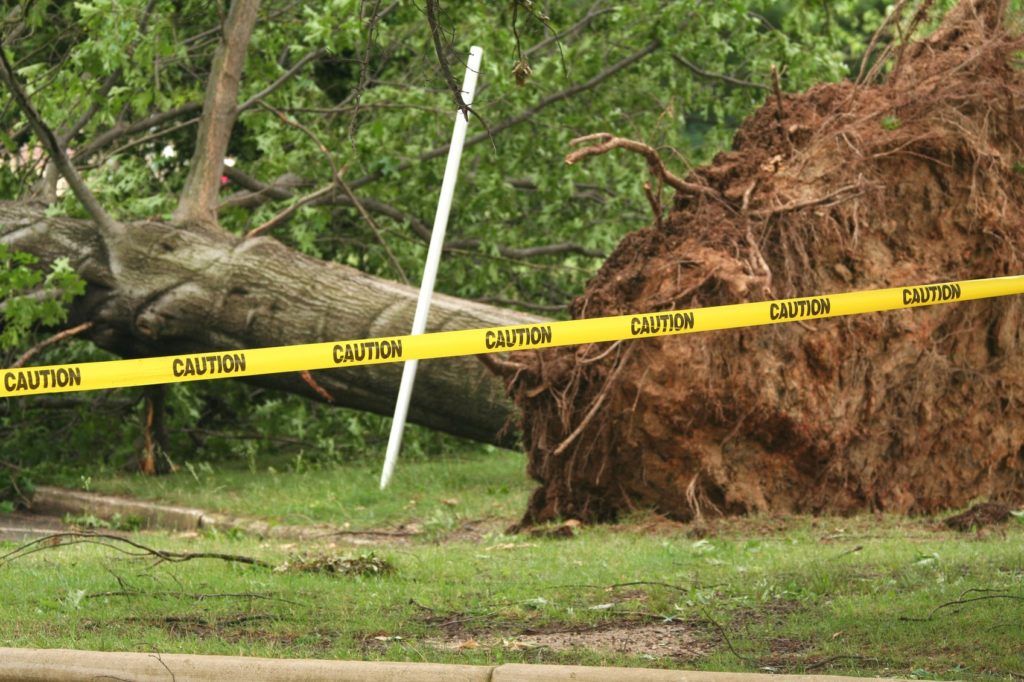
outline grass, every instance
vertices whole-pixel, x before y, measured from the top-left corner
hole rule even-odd
[[[380,462],[362,462],[334,467],[311,467],[294,459],[258,470],[195,464],[172,476],[148,477],[122,474],[88,481],[89,491],[131,496],[196,507],[211,511],[254,517],[283,524],[346,523],[357,529],[397,525],[412,518],[431,527],[448,528],[460,520],[514,516],[521,511],[533,485],[527,480],[523,455],[505,450],[485,447],[472,455],[447,456],[431,461],[401,462],[386,494],[379,490]]]
[[[331,658],[446,661],[468,663],[549,662],[705,669],[897,676],[936,679],[1012,679],[1024,670],[1024,525],[1016,520],[990,534],[964,535],[937,529],[934,522],[868,515],[851,519],[753,518],[714,523],[705,538],[690,537],[691,528],[642,515],[617,526],[583,528],[573,540],[501,535],[500,531],[521,509],[529,489],[520,455],[492,452],[400,466],[394,489],[384,496],[376,491],[376,467],[348,466],[322,471],[256,472],[220,469],[155,479],[128,477],[92,481],[92,488],[290,521],[326,521],[362,527],[416,523],[428,528],[432,515],[449,515],[444,525],[409,542],[366,546],[270,542],[247,536],[135,534],[134,539],[159,548],[252,555],[278,565],[302,555],[377,556],[395,568],[381,576],[281,571],[214,560],[153,564],[93,544],[58,546],[0,566],[0,645]],[[586,643],[612,625],[629,629],[632,642],[644,642],[644,627],[672,627],[673,639],[689,643],[669,657],[657,646],[626,653],[604,650]],[[569,651],[536,644],[538,636],[574,629],[583,645]],[[460,532],[467,520],[491,517],[483,532]]]

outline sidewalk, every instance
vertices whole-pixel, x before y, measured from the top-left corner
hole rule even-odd
[[[253,680],[277,682],[295,682],[311,680],[328,680],[344,682],[558,682],[571,680],[575,682],[852,682],[856,680],[875,679],[817,675],[776,675],[744,673],[701,672],[624,668],[513,664],[490,666],[420,663],[294,659],[279,659],[177,654],[96,652],[91,651],[0,648],[0,682],[38,682],[49,681],[86,682],[101,679],[163,682],[174,681],[234,682]]]

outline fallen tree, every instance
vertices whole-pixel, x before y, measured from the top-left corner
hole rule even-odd
[[[0,243],[39,257],[44,264],[66,257],[89,287],[72,305],[69,324],[91,321],[94,325],[81,335],[100,347],[127,358],[284,345],[352,338],[408,334],[416,301],[415,288],[367,275],[347,266],[306,257],[268,237],[241,238],[221,230],[194,230],[154,221],[125,224],[122,232],[104,237],[93,221],[46,216],[41,206],[0,201]],[[475,357],[422,362],[410,411],[411,421],[482,442],[512,445],[516,430],[505,428],[514,410],[501,382]],[[346,406],[388,415],[392,413],[402,366],[391,364],[315,372],[312,383],[298,374],[269,375],[252,378],[252,383]],[[537,317],[438,294],[432,308],[430,330],[460,329],[521,323]]]
[[[22,202],[0,202],[0,243],[34,256],[43,267],[65,257],[87,284],[86,293],[71,304],[69,323],[100,347],[127,358],[403,334],[410,328],[417,292],[411,287],[377,278],[340,264],[309,258],[260,233],[286,220],[303,204],[302,200],[243,237],[223,229],[219,224],[220,192],[228,147],[237,115],[258,103],[274,110],[261,99],[279,87],[320,52],[309,53],[250,100],[238,102],[239,87],[250,39],[260,14],[260,0],[237,0],[212,34],[216,39],[192,158],[170,222],[116,220],[83,180],[79,167],[93,154],[104,134],[83,146],[73,163],[67,145],[100,109],[99,104],[89,107],[70,125],[54,131],[40,114],[0,43],[0,79],[49,158],[49,168],[42,180],[44,196],[54,197],[58,172],[89,215],[89,221],[49,216],[44,205]],[[516,439],[509,426],[512,407],[499,380],[474,358],[423,363],[410,411],[410,421],[479,441],[509,445]],[[253,383],[367,411],[390,415],[402,369],[397,365],[256,377]],[[439,295],[434,302],[428,331],[521,323],[538,319],[525,314]],[[157,450],[167,446],[162,427],[163,392],[147,391],[143,469],[151,472],[166,463]],[[343,194],[358,208],[379,239],[377,228],[314,132],[287,118],[317,142],[332,170],[331,181],[320,195]],[[157,5],[151,1],[141,8],[137,40],[125,48],[130,54],[140,43]],[[124,75],[115,69],[90,96],[101,102]],[[16,9],[8,18],[16,35],[27,29],[28,20]],[[126,129],[145,131],[143,124],[118,125],[108,131],[114,139]],[[256,204],[283,190],[259,185]]]
[[[530,524],[560,516],[603,521],[634,507],[652,507],[677,519],[756,512],[850,512],[866,509],[919,514],[962,505],[977,497],[1024,501],[1024,349],[1021,342],[1021,300],[1004,299],[817,322],[516,354],[508,382],[521,408],[532,476],[540,483],[522,522]],[[655,194],[656,225],[627,235],[572,307],[575,318],[672,309],[1021,273],[1024,244],[1024,78],[1019,57],[1024,40],[1007,30],[1005,1],[963,0],[928,40],[890,47],[873,65],[866,57],[859,81],[818,86],[795,96],[776,92],[738,131],[733,148],[683,180],[669,174],[649,146],[603,134],[579,140],[592,145],[570,155],[569,162],[620,148],[643,153],[655,178],[678,191],[671,212],[662,217]],[[929,2],[901,28],[909,36],[922,23]],[[885,64],[892,67],[882,84],[873,82]]]

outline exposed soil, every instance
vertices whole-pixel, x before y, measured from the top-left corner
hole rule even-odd
[[[864,509],[918,514],[965,506],[978,497],[1011,504],[1024,501],[1024,380],[1020,300],[1016,297],[803,323],[520,353],[512,357],[509,388],[521,408],[530,473],[540,484],[522,521],[528,525],[560,517],[608,521],[624,510],[650,506],[675,520],[761,512],[850,513]],[[653,226],[627,235],[572,307],[576,319],[1024,273],[1024,76],[1019,57],[1024,41],[1005,27],[1006,1],[964,0],[930,38],[895,50],[885,82],[823,84],[801,94],[774,96],[742,125],[731,149],[685,178],[693,189],[677,192],[672,212]]]
[[[650,623],[623,622],[604,625],[598,627],[565,629],[516,635],[507,634],[500,636],[489,634],[476,637],[465,633],[441,638],[428,638],[425,643],[438,649],[460,651],[482,648],[492,649],[496,648],[516,651],[542,649],[554,652],[581,650],[688,660],[703,657],[715,647],[705,639],[697,635],[699,631],[682,622]]]

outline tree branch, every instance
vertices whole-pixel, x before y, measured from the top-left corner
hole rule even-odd
[[[528,120],[549,106],[591,89],[655,51],[659,46],[658,41],[653,41],[641,49],[606,68],[587,81],[573,85],[563,90],[545,97],[535,105],[491,127],[490,132],[483,132],[468,138],[463,147],[468,147],[490,138],[505,130]],[[445,144],[420,154],[417,158],[400,162],[393,172],[399,173],[418,163],[446,155],[451,144]],[[302,205],[319,202],[327,203],[326,199],[332,196],[333,183],[312,192],[302,199]],[[355,190],[380,179],[384,176],[381,171],[376,171],[348,183],[351,190]],[[287,214],[275,216],[274,220],[286,221],[300,206],[294,205],[287,210]],[[266,195],[276,199],[290,198],[291,194],[278,196],[271,196],[272,186],[263,185]],[[232,197],[230,205],[246,205],[248,200],[246,197]],[[223,171],[231,178],[232,169]],[[362,199],[369,208],[370,200]]]
[[[611,65],[585,82],[576,84],[542,99],[535,105],[493,126],[489,130],[467,138],[464,144],[464,149],[490,138],[505,130],[528,120],[549,106],[577,95],[593,88],[657,50],[660,45],[658,41],[653,41],[636,52]],[[426,152],[413,159],[401,162],[394,168],[393,173],[399,173],[418,163],[446,155],[451,144],[445,144]],[[350,182],[349,186],[354,190],[383,178],[383,171],[376,171]]]
[[[364,211],[376,213],[391,218],[399,223],[408,223],[413,232],[425,242],[429,243],[432,232],[420,218],[390,204],[369,197],[356,197],[349,186],[328,186],[317,190],[303,197],[248,233],[247,237],[255,236],[284,223],[302,206],[341,205],[357,208],[361,205]],[[291,189],[301,185],[302,181],[297,176],[289,175],[272,184],[263,183],[236,168],[225,168],[225,175],[250,191],[238,197],[230,197],[221,206],[249,206],[258,196],[281,201],[295,196]],[[540,256],[574,253],[593,258],[603,258],[607,256],[602,251],[567,242],[523,248],[498,246],[497,251],[502,257],[519,260]],[[483,245],[480,239],[453,239],[444,245],[444,251],[479,250]],[[369,216],[361,213],[365,220]]]
[[[10,368],[19,368],[25,365],[27,361],[44,349],[61,341],[67,338],[72,337],[93,327],[94,322],[90,321],[61,331],[45,339],[29,349],[18,358],[11,364]]]
[[[194,102],[190,102],[170,110],[156,113],[133,123],[127,124],[122,122],[107,130],[77,148],[75,162],[80,165],[84,163],[103,148],[123,137],[146,131],[163,124],[201,111],[201,104]]]
[[[606,153],[614,149],[621,148],[637,153],[645,157],[650,171],[653,175],[681,193],[706,195],[718,198],[719,194],[716,190],[710,187],[685,181],[677,176],[667,169],[656,150],[645,143],[625,138],[616,137],[608,133],[597,133],[570,140],[571,145],[602,140],[603,142],[576,150],[565,157],[565,164],[571,165],[587,157]]]
[[[294,65],[265,88],[248,99],[237,107],[237,113],[241,113],[255,106],[262,100],[271,94],[279,88],[298,73],[307,63],[323,54],[323,49],[317,48],[300,58]]]
[[[432,41],[440,68],[445,81],[452,95],[454,102],[458,109],[468,119],[471,109],[466,103],[463,97],[461,88],[450,69],[441,40],[442,29],[440,25],[440,9],[438,0],[426,0],[426,16],[431,33]]]
[[[224,158],[237,112],[237,94],[248,45],[258,14],[260,0],[235,0],[231,5],[220,42],[214,55],[204,101],[195,150],[191,163],[190,171],[173,217],[174,223],[204,226],[209,229],[217,226],[216,209]]]
[[[770,89],[766,85],[741,79],[727,74],[723,74],[706,71],[692,62],[676,54],[671,54],[672,59],[692,72],[696,75],[703,78],[720,80],[737,86],[766,90]]]
[[[104,237],[116,235],[123,231],[123,226],[105,211],[71,163],[66,153],[53,132],[46,124],[32,105],[17,79],[13,69],[7,59],[2,42],[0,42],[0,77],[6,84],[42,144],[76,196],[96,223]]]

